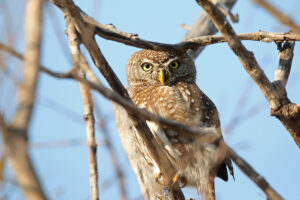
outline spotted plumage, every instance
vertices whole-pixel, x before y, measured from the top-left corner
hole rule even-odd
[[[130,95],[134,103],[140,107],[163,116],[191,126],[208,127],[212,127],[216,128],[218,134],[222,135],[219,121],[218,112],[214,104],[199,88],[195,83],[196,75],[196,69],[193,60],[185,53],[179,53],[164,51],[143,50],[134,54],[129,60],[127,66],[127,75],[129,84],[128,89]],[[218,145],[199,145],[194,138],[187,137],[158,124],[151,122],[147,122],[154,136],[163,147],[177,171],[180,180],[186,180],[187,184],[191,186],[197,186],[198,191],[205,199],[210,200],[215,199],[214,188],[214,177],[218,176],[227,181],[228,177],[226,168],[226,164],[229,168],[231,173],[233,174],[231,162],[224,153],[217,167],[215,166],[219,157]]]

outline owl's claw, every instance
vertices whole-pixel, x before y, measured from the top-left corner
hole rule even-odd
[[[155,174],[155,181],[160,184],[163,185],[165,184],[159,179],[162,177],[162,173],[160,172],[156,173]]]
[[[179,187],[182,188],[186,186],[187,184],[187,180],[184,176],[180,175],[177,173],[176,173],[174,177],[172,179],[173,183],[170,185],[173,185],[178,182],[179,183]]]
[[[171,185],[173,185],[179,181],[180,177],[180,176],[177,172],[173,178],[172,177],[172,181],[173,181]]]
[[[177,172],[172,179],[172,183],[169,185],[172,186],[177,183],[179,183],[179,187],[182,188],[186,186],[187,184],[187,180],[184,176],[180,175]],[[160,184],[163,185],[165,185],[163,181],[159,180],[162,178],[162,173],[160,172],[156,173],[155,174],[155,181]]]

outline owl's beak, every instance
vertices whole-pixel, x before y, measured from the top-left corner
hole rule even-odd
[[[160,70],[158,74],[158,79],[162,85],[163,84],[164,84],[165,81],[164,70]]]

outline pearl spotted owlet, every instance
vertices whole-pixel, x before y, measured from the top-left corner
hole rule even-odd
[[[222,136],[218,112],[214,104],[199,88],[195,83],[196,75],[196,68],[192,59],[185,53],[179,53],[167,51],[142,50],[134,54],[129,60],[127,65],[128,89],[129,94],[133,101],[138,107],[145,108],[149,111],[191,126],[206,127],[215,127],[219,135]],[[189,186],[196,186],[201,196],[207,200],[215,200],[214,179],[217,176],[226,181],[228,180],[227,166],[233,176],[233,168],[230,160],[224,153],[219,163],[215,167],[218,156],[218,145],[198,145],[193,138],[187,138],[183,135],[157,124],[152,122],[147,122],[155,138],[160,141],[170,160],[176,169],[178,177],[178,181],[182,181]]]

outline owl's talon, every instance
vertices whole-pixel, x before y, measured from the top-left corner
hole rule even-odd
[[[164,185],[163,182],[160,181],[161,176],[162,178],[162,174],[160,171],[159,173],[155,173],[155,181],[160,184],[163,185]]]
[[[170,185],[173,185],[179,181],[180,177],[180,176],[177,172],[174,177],[172,179],[172,184]]]
[[[181,188],[185,187],[187,185],[187,181],[185,177],[178,174],[174,174],[176,175],[172,178],[173,183],[170,185],[173,185],[178,182],[179,184],[180,182],[179,187]]]
[[[187,179],[185,177],[181,177],[180,182],[180,183],[183,184],[178,187],[183,188],[187,185]]]

